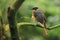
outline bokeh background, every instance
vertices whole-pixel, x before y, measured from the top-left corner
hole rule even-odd
[[[57,25],[59,25],[60,23],[60,0],[25,0],[17,12],[15,17],[17,24],[20,23],[37,23],[37,22],[33,20],[31,16],[32,16],[32,10],[30,10],[34,7],[39,7],[41,11],[42,10],[43,11],[46,17],[46,21],[47,19],[46,23],[47,27],[51,27]],[[20,40],[60,40],[60,28],[56,28],[48,31],[48,36],[43,35],[45,34],[43,28],[38,27],[36,26],[37,27],[29,26],[24,25],[26,26],[20,26],[18,25],[17,27],[19,32],[19,36]],[[3,18],[3,22],[4,24],[8,24],[7,15],[7,10],[8,6],[12,6],[15,2],[17,0],[0,0],[0,19],[2,17]],[[3,38],[11,40],[10,32],[8,26],[9,25],[3,25],[4,27],[5,32],[4,30],[5,34],[4,32],[5,36],[4,34],[5,37]],[[5,38],[6,37],[8,38]]]

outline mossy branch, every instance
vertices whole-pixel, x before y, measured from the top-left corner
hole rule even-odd
[[[42,28],[45,28],[43,27],[37,23],[27,23],[23,22],[21,23],[17,23],[17,26],[34,26]],[[48,30],[50,30],[60,27],[60,24],[50,27],[47,27]]]

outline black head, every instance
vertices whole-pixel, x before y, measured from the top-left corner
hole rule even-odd
[[[39,7],[36,7],[32,8],[32,10],[37,10],[38,8]]]

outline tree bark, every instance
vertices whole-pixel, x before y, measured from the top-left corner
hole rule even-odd
[[[3,35],[2,30],[2,21],[0,17],[0,40],[3,40],[3,36],[2,33]]]
[[[15,19],[15,15],[17,11],[24,1],[25,0],[18,0],[14,3],[13,8],[13,9],[10,7],[8,7],[8,12],[7,10],[8,16],[9,28],[10,28],[11,36],[12,40],[19,40],[19,39],[18,33],[17,26]]]

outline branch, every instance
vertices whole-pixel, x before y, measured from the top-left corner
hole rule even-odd
[[[35,26],[43,28],[45,28],[40,25],[36,23],[29,23],[23,22],[21,23],[17,23],[17,26],[26,26],[24,25],[29,26]],[[49,30],[50,30],[60,27],[60,24],[50,27],[46,28]]]
[[[48,28],[49,30],[54,29],[60,27],[60,24],[53,26]]]
[[[25,0],[17,0],[13,5],[14,10],[16,11],[20,8],[22,4]]]

